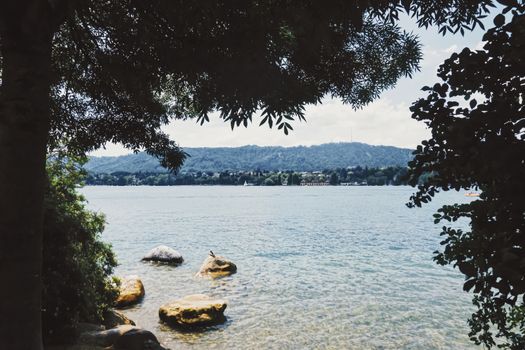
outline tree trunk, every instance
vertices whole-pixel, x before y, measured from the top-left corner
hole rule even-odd
[[[0,10],[0,37],[2,64],[0,94],[0,295],[0,349],[42,349],[41,314],[41,287],[43,199],[45,180],[45,168],[46,146],[50,121],[50,86],[52,29],[48,23],[49,15],[47,1],[22,1],[6,4]]]

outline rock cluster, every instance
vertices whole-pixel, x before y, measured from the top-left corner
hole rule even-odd
[[[85,328],[81,333],[79,345],[87,346],[91,349],[100,348],[135,350],[159,350],[164,349],[160,344],[153,333],[136,326],[134,322],[118,311],[110,310],[103,315],[105,325]],[[224,311],[228,305],[225,300],[215,299],[203,294],[193,294],[161,306],[159,310],[159,316],[161,320],[174,327],[187,329],[191,329],[219,324],[225,321]],[[142,281],[136,276],[129,276],[121,279],[118,298],[115,302],[115,307],[120,308],[137,304],[144,298],[145,290]],[[210,255],[205,259],[196,275],[202,276],[219,277],[234,274],[237,270],[236,265],[231,261],[210,251]],[[162,245],[153,249],[141,259],[145,261],[173,264],[179,264],[183,262],[181,254],[169,247]]]

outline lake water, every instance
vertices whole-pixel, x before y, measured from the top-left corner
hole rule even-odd
[[[447,193],[438,196],[434,203],[422,209],[408,209],[405,204],[414,189],[407,187],[177,187],[87,187],[81,190],[89,201],[89,208],[106,213],[108,224],[102,238],[112,244],[120,264],[116,270],[116,275],[138,275],[145,285],[146,295],[142,304],[123,311],[139,325],[154,332],[166,346],[176,349],[474,349],[467,336],[468,328],[466,321],[473,309],[469,295],[462,291],[462,276],[451,268],[438,266],[432,261],[433,251],[439,248],[439,228],[432,223],[432,215],[439,204],[468,201],[462,193]],[[195,292],[227,299],[226,324],[195,333],[186,333],[173,330],[158,321],[159,305]],[[194,276],[210,249],[234,261],[239,273],[217,280],[202,279]],[[179,267],[157,266],[139,261],[147,251],[159,244],[171,246],[183,255],[185,262]]]

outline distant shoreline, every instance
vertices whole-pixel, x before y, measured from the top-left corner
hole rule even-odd
[[[303,185],[305,186],[297,185],[290,186],[284,185],[274,186],[262,185],[254,185],[252,186],[219,184],[195,184],[187,185],[189,184],[177,185],[108,185],[104,184],[96,185],[91,184],[89,185],[87,184],[81,187],[110,187],[114,188],[125,187],[267,187],[278,188],[285,187],[283,188],[291,187],[295,188],[310,187],[317,187],[315,188],[324,187],[413,187],[407,184],[395,185],[332,185],[325,185],[321,186]]]
[[[136,185],[168,186],[187,185],[226,185],[249,186],[338,186],[391,185],[403,185],[408,183],[408,167],[381,167],[371,168],[358,166],[356,167],[325,169],[321,171],[303,172],[290,171],[284,172],[276,172],[264,170],[256,170],[234,171],[226,170],[218,172],[211,172],[195,171],[176,174],[164,173],[121,172],[105,173],[88,173],[85,179],[85,185],[111,185],[115,186]]]

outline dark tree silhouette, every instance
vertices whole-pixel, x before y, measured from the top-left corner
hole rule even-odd
[[[474,292],[473,304],[479,309],[470,318],[471,339],[488,347],[496,345],[512,349],[525,349],[525,343],[525,110],[525,5],[523,1],[501,1],[505,6],[503,12],[494,18],[495,27],[485,32],[483,49],[474,51],[467,49],[452,55],[439,69],[438,75],[443,81],[425,89],[429,91],[428,97],[415,102],[411,109],[415,119],[424,121],[432,131],[432,137],[417,148],[410,172],[412,186],[417,185],[418,177],[424,174],[431,174],[426,182],[420,185],[410,204],[418,206],[429,201],[440,190],[478,189],[482,191],[479,199],[465,204],[445,205],[435,216],[435,222],[454,222],[466,217],[470,222],[470,232],[444,225],[442,233],[444,249],[435,256],[436,261],[441,264],[454,264],[465,276],[464,290]],[[508,24],[504,15],[508,14]]]
[[[463,31],[476,25],[493,1],[367,0],[317,2],[313,1],[261,1],[101,0],[2,0],[0,4],[1,85],[0,92],[0,274],[3,278],[0,293],[0,344],[11,349],[41,349],[41,310],[42,201],[44,189],[46,148],[66,143],[70,152],[82,153],[96,148],[108,141],[120,142],[132,149],[145,148],[149,153],[159,156],[166,165],[176,169],[185,154],[159,130],[172,118],[194,118],[205,123],[211,110],[219,110],[222,118],[234,126],[247,125],[258,108],[264,112],[262,122],[288,133],[293,119],[302,119],[304,105],[319,102],[324,95],[330,94],[357,108],[371,101],[403,75],[409,75],[416,69],[420,54],[417,40],[410,35],[403,33],[394,25],[400,11],[410,11],[422,26],[436,25],[445,31]]]

